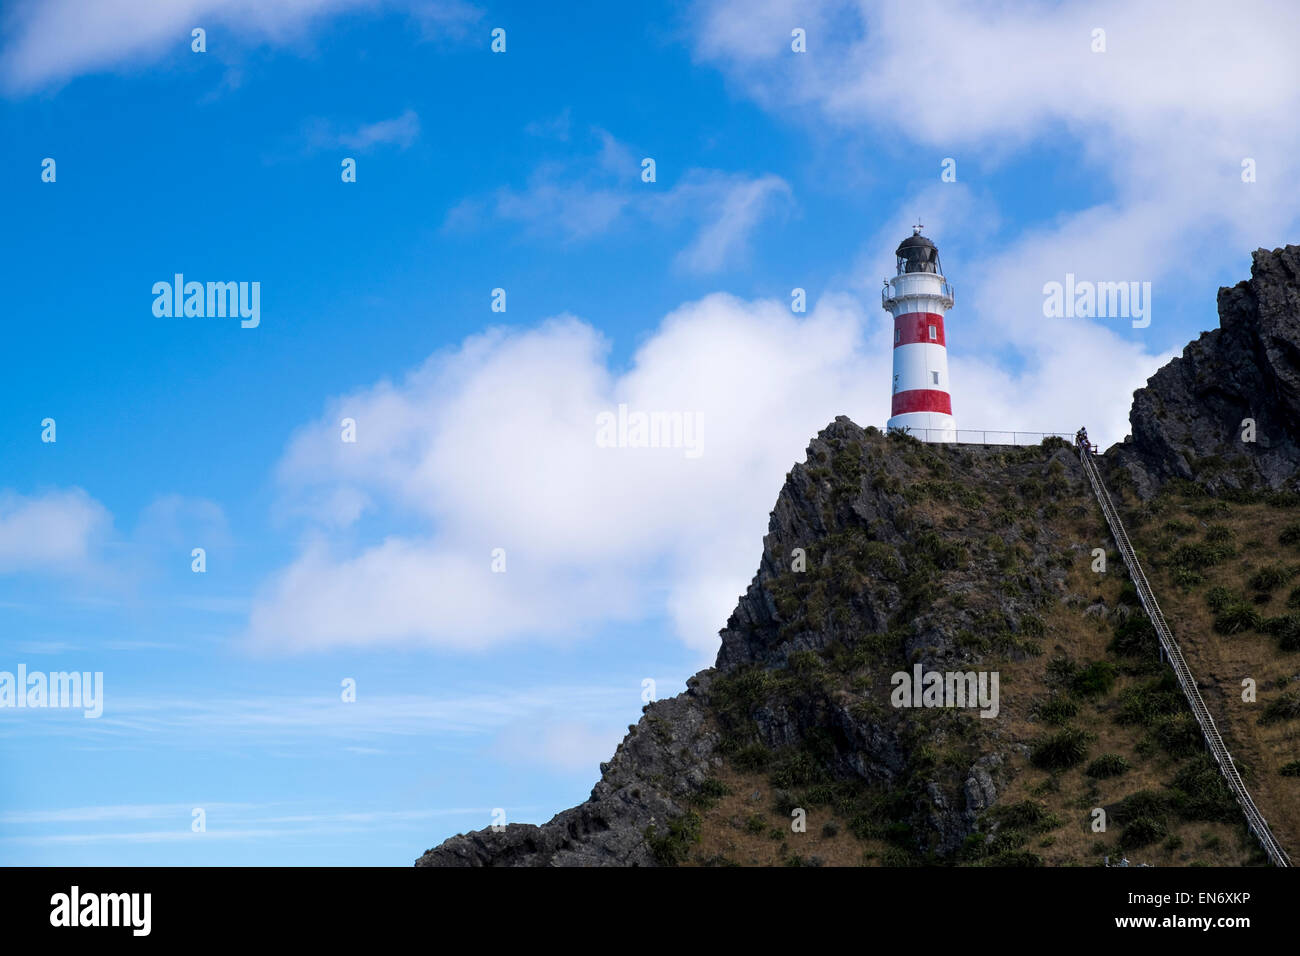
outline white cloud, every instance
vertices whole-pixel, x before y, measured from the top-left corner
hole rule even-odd
[[[521,638],[576,639],[599,623],[666,615],[677,635],[705,659],[716,650],[716,636],[756,569],[769,512],[787,472],[813,435],[840,413],[864,424],[882,425],[889,412],[890,325],[877,304],[842,295],[823,297],[806,316],[793,315],[786,302],[748,302],[717,293],[677,309],[645,340],[624,371],[609,368],[607,342],[589,325],[565,316],[528,330],[491,330],[434,357],[400,383],[384,382],[333,401],[322,418],[294,435],[279,468],[286,512],[345,487],[367,500],[366,521],[350,524],[339,515],[311,524],[298,558],[266,584],[253,605],[248,636],[259,647],[294,650],[401,642],[474,650]],[[1054,335],[1026,340],[1026,372],[1009,374],[996,359],[972,355],[953,359],[957,417],[964,426],[1072,431],[1082,421],[1121,427],[1129,396],[1156,363],[1141,347],[1082,320],[1063,320]],[[601,448],[595,441],[597,415],[622,403],[635,410],[691,413],[699,417],[702,455],[691,459],[683,449]],[[345,416],[357,420],[357,443],[341,443],[337,423]],[[506,549],[507,573],[491,572],[491,551]]]
[[[82,490],[75,488],[67,491],[52,491],[39,495],[25,496],[10,492],[0,492],[0,573],[22,571],[71,573],[86,570],[94,547],[110,529],[111,517],[105,508]]]
[[[278,0],[272,3],[257,0],[97,0],[93,4],[75,0],[24,0],[11,5],[5,20],[6,43],[0,58],[0,74],[8,88],[21,91],[85,74],[128,65],[135,68],[162,59],[169,50],[189,52],[191,28],[201,26],[212,34],[217,27],[246,41],[282,44],[295,41],[317,20],[348,11],[375,11],[390,7],[407,10],[429,35],[459,34],[480,15],[476,7],[458,0]]]

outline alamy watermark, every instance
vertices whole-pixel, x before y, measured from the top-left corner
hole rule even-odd
[[[1133,328],[1147,328],[1151,321],[1151,282],[1107,282],[1077,281],[1074,273],[1067,273],[1064,283],[1053,281],[1045,283],[1042,290],[1044,296],[1043,315],[1049,318],[1073,317],[1088,318],[1131,318]]]
[[[922,665],[917,663],[910,674],[904,671],[895,672],[890,678],[894,689],[891,693],[891,703],[895,708],[918,707],[980,708],[981,718],[995,718],[999,711],[999,671],[955,672],[923,671]]]
[[[103,672],[54,672],[28,671],[25,664],[18,664],[16,675],[7,671],[0,671],[0,708],[40,708],[83,709],[85,718],[91,719],[101,717],[103,710]]]
[[[155,317],[241,317],[241,328],[256,328],[260,322],[260,281],[212,282],[185,281],[183,274],[175,274],[172,283],[165,280],[154,283],[151,291],[154,296],[153,313]]]
[[[50,897],[51,910],[49,920],[51,926],[60,928],[93,927],[129,927],[135,937],[149,936],[151,931],[151,892],[109,893],[82,892],[78,885],[72,885],[68,893],[57,893]]]
[[[683,449],[686,458],[698,458],[703,454],[700,415],[694,412],[642,411],[630,411],[627,403],[619,403],[616,413],[602,410],[596,417],[596,445],[601,448],[660,448]]]

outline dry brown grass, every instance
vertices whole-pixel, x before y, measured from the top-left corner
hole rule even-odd
[[[829,807],[807,808],[806,833],[794,833],[791,828],[792,818],[781,814],[774,807],[774,789],[764,775],[725,769],[716,776],[730,791],[709,808],[698,811],[702,819],[701,840],[692,850],[687,865],[783,866],[797,856],[805,865],[814,865],[813,857],[826,866],[861,866],[877,862],[888,847],[883,841],[858,839],[849,830],[848,823]],[[835,835],[828,835],[824,829],[828,823],[836,829]],[[760,822],[762,830],[755,832]]]
[[[1129,532],[1167,620],[1185,656],[1224,740],[1243,772],[1248,788],[1279,842],[1294,858],[1300,851],[1300,778],[1279,776],[1279,767],[1300,758],[1300,721],[1293,720],[1261,726],[1257,721],[1265,706],[1283,692],[1300,687],[1300,653],[1280,651],[1275,637],[1252,630],[1226,637],[1213,631],[1214,617],[1204,597],[1211,587],[1222,584],[1251,598],[1247,582],[1257,569],[1267,564],[1300,565],[1300,549],[1278,544],[1280,526],[1300,519],[1300,509],[1281,509],[1264,504],[1231,504],[1227,514],[1204,519],[1189,512],[1198,500],[1178,499],[1167,512]],[[1234,533],[1239,554],[1203,571],[1204,582],[1188,590],[1173,584],[1174,567],[1166,562],[1170,549],[1162,547],[1170,536],[1161,530],[1171,517],[1194,526],[1194,532],[1180,540],[1198,540],[1209,524],[1226,526]],[[1286,597],[1300,582],[1300,575],[1276,589],[1266,602],[1251,604],[1264,617],[1287,614]],[[1248,677],[1256,681],[1257,702],[1242,701],[1242,681]]]

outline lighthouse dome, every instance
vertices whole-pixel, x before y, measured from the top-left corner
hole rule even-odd
[[[902,241],[896,251],[898,274],[924,272],[941,274],[937,247],[930,239],[922,235],[916,230],[913,234]]]

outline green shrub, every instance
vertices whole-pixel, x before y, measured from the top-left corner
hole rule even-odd
[[[1156,654],[1159,644],[1155,629],[1148,618],[1142,614],[1133,614],[1115,627],[1114,636],[1108,647],[1108,651],[1123,657],[1131,657],[1152,656]]]
[[[790,749],[782,752],[777,759],[771,771],[770,778],[774,786],[788,789],[827,781],[827,774],[820,762],[807,750],[799,749]]]
[[[1173,807],[1183,819],[1205,821],[1228,821],[1239,818],[1239,810],[1233,796],[1217,766],[1203,753],[1198,760],[1189,762],[1178,771],[1171,785],[1171,796]]]
[[[1226,606],[1216,615],[1214,622],[1214,631],[1224,635],[1231,635],[1258,628],[1262,622],[1261,617],[1257,611],[1248,605],[1239,603]]]
[[[1159,747],[1171,756],[1178,757],[1193,756],[1201,751],[1204,738],[1196,721],[1190,713],[1182,712],[1165,717],[1157,721],[1151,731],[1152,738]]]
[[[1164,670],[1158,679],[1125,690],[1120,696],[1116,721],[1121,724],[1131,724],[1151,726],[1167,716],[1185,711],[1185,699],[1171,670]]]
[[[1039,718],[1047,723],[1060,726],[1064,725],[1078,713],[1078,705],[1067,696],[1058,694],[1053,696],[1038,706],[1036,713]]]
[[[1279,535],[1279,542],[1284,545],[1291,545],[1300,544],[1300,522],[1292,522],[1285,525]]]
[[[1031,637],[1042,637],[1046,632],[1046,628],[1045,624],[1041,618],[1035,615],[1027,614],[1020,619],[1019,626],[1019,632],[1024,635]]]
[[[1121,844],[1126,848],[1142,847],[1163,839],[1168,835],[1168,830],[1166,825],[1161,819],[1147,816],[1143,816],[1135,819],[1124,827],[1121,837]]]
[[[1033,763],[1041,768],[1051,770],[1066,769],[1077,765],[1086,758],[1090,736],[1077,729],[1071,728],[1063,730],[1040,741],[1033,749],[1031,759]]]
[[[1278,565],[1270,565],[1259,569],[1250,578],[1248,584],[1251,589],[1262,592],[1270,593],[1278,587],[1290,580],[1293,575],[1291,571]]]
[[[765,770],[771,759],[771,751],[764,745],[760,743],[751,743],[736,750],[731,756],[731,762],[738,770],[754,772]]]
[[[1048,661],[1046,672],[1046,683],[1050,686],[1060,688],[1070,688],[1078,672],[1078,667],[1067,656],[1059,655]]]
[[[1117,776],[1127,772],[1130,766],[1127,760],[1120,754],[1109,753],[1100,756],[1091,762],[1085,770],[1085,775],[1098,779],[1105,779]]]
[[[1230,544],[1204,542],[1195,544],[1183,544],[1176,548],[1170,558],[1171,564],[1202,571],[1219,563],[1235,554],[1235,549]]]
[[[1110,692],[1116,680],[1117,670],[1114,665],[1106,661],[1094,661],[1077,673],[1072,683],[1072,689],[1081,696],[1090,697],[1104,696]]]
[[[1300,716],[1300,694],[1289,692],[1281,695],[1271,701],[1265,708],[1259,720],[1259,724],[1269,724],[1292,719]]]
[[[968,557],[966,547],[959,542],[946,541],[933,531],[927,531],[917,536],[913,550],[915,554],[930,561],[939,569],[948,570],[954,569],[967,563]]]
[[[1286,764],[1279,768],[1279,772],[1282,776],[1293,777],[1300,777],[1300,760],[1295,760]]]
[[[1116,806],[1114,812],[1115,818],[1122,822],[1129,822],[1143,816],[1164,819],[1171,810],[1172,798],[1166,794],[1150,790],[1142,790],[1129,795]]]
[[[1215,586],[1206,593],[1206,601],[1211,611],[1218,613],[1230,605],[1244,602],[1244,598],[1237,592],[1223,586]]]
[[[712,684],[711,695],[714,706],[729,719],[748,718],[752,709],[765,700],[774,692],[777,686],[776,676],[769,670],[756,667],[747,667],[719,677]]]
[[[1293,613],[1276,617],[1270,618],[1261,624],[1261,629],[1279,639],[1279,649],[1286,651],[1293,651],[1300,650],[1300,613]]]
[[[1040,832],[1054,828],[1060,824],[1059,819],[1048,811],[1044,805],[1032,800],[1024,800],[1013,804],[998,806],[989,811],[986,818],[991,821],[996,821],[1001,828],[1034,832]]]
[[[694,805],[704,809],[712,808],[720,798],[729,794],[730,790],[724,783],[716,778],[711,777],[705,779],[692,799]]]
[[[1134,793],[1127,797],[1114,808],[1113,815],[1116,821],[1124,825],[1119,844],[1125,848],[1144,846],[1168,836],[1167,820],[1173,801],[1172,796],[1154,791],[1145,790]]]
[[[658,863],[663,866],[677,866],[688,858],[691,845],[700,843],[700,829],[702,821],[698,813],[693,810],[688,812],[670,821],[666,835],[659,836],[653,824],[646,829],[645,837],[652,853]]]

